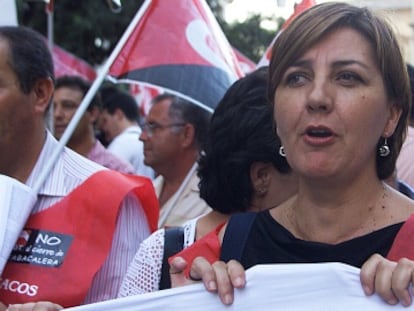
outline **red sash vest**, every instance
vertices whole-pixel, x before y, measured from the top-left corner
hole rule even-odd
[[[66,307],[78,305],[83,302],[90,287],[94,276],[104,262],[109,252],[116,225],[117,217],[122,202],[126,195],[131,192],[138,198],[146,214],[151,233],[157,228],[159,208],[157,199],[151,181],[147,178],[105,170],[96,173],[60,201],[49,208],[30,216],[20,237],[17,242],[1,277],[0,286],[0,300],[7,305],[13,303],[23,303],[33,301],[52,301]]]

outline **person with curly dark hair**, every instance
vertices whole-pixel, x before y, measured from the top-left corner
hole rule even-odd
[[[261,211],[278,205],[296,192],[297,186],[297,181],[285,159],[278,154],[279,139],[274,133],[274,126],[272,116],[272,109],[266,98],[267,76],[267,68],[262,68],[235,82],[228,90],[218,105],[211,119],[205,147],[199,160],[200,196],[214,209],[206,215],[187,222],[183,227],[181,249],[189,246],[195,241],[206,235],[227,219],[231,214],[249,211]],[[119,297],[149,292],[169,287],[169,281],[164,282],[164,278],[168,278],[168,265],[165,260],[165,237],[168,231],[161,229],[144,241],[131,264],[120,290]],[[162,269],[166,265],[166,276]]]

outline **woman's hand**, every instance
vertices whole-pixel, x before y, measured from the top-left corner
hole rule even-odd
[[[183,258],[177,256],[171,263],[171,282],[173,287],[194,283],[191,280],[202,280],[205,287],[209,292],[218,292],[220,298],[224,305],[228,305],[232,304],[234,299],[234,288],[244,288],[246,282],[244,269],[240,263],[234,260],[232,260],[227,263],[220,261],[210,264],[204,257],[197,257],[192,264],[190,274],[191,281],[185,277],[183,271],[186,268],[187,264]]]
[[[170,263],[170,274],[171,286],[172,288],[179,287],[196,283],[185,276],[185,272],[184,272],[187,267],[188,264],[186,260],[182,257],[175,257]]]
[[[5,310],[8,311],[56,311],[61,310],[64,308],[63,307],[57,304],[50,302],[38,302],[34,303],[30,303],[9,305],[9,307]]]
[[[398,262],[394,262],[387,259],[378,254],[373,254],[364,264],[361,269],[360,277],[363,288],[366,295],[371,295],[375,292],[388,303],[394,305],[400,302],[405,306],[410,306],[412,302],[412,298],[411,287],[414,283],[414,261],[404,258],[400,259]]]

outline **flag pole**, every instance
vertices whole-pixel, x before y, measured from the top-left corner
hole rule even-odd
[[[88,107],[92,99],[98,90],[113,63],[133,31],[140,20],[146,11],[152,0],[145,0],[129,25],[99,72],[74,115],[63,134],[56,148],[50,157],[50,161],[46,164],[33,188],[34,192],[37,194],[48,176],[61,152],[73,133],[79,121]]]
[[[54,12],[54,5],[53,0],[48,0],[50,1],[46,1],[46,9],[45,9],[47,17],[47,40],[49,49],[51,53],[53,53],[54,33],[54,18],[53,20]],[[54,109],[52,104],[50,108],[49,108],[46,120],[49,131],[53,134],[54,134],[54,117],[53,119]]]

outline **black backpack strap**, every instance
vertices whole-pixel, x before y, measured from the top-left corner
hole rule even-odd
[[[245,245],[252,225],[256,217],[257,213],[251,212],[245,212],[232,216],[228,221],[227,225],[223,239],[221,250],[220,260],[227,262],[232,259],[239,261],[241,261],[242,256]]]
[[[171,288],[171,283],[169,271],[169,267],[168,258],[174,255],[182,250],[184,245],[184,228],[180,226],[181,227],[172,227],[164,229],[164,251],[161,272],[161,276],[159,284],[159,290]]]

